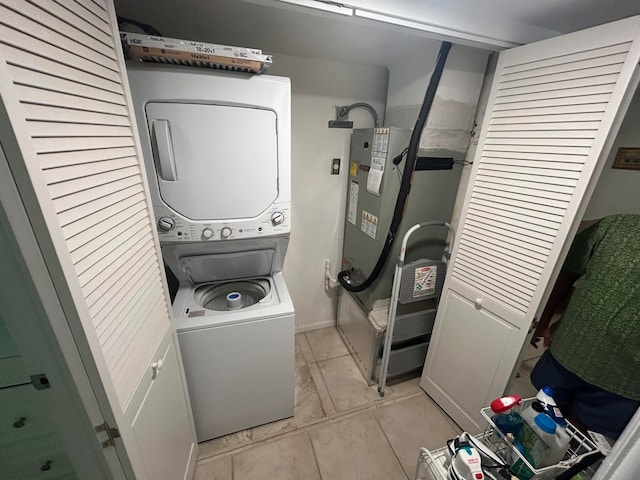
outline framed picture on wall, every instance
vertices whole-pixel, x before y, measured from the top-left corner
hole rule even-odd
[[[619,148],[611,168],[617,169],[621,169],[640,170],[640,148]]]

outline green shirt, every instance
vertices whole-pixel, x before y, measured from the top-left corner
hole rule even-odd
[[[614,215],[605,218],[576,236],[563,267],[563,271],[580,276],[569,304],[553,336],[550,349],[555,359],[566,368],[588,382],[610,392],[636,400],[640,400],[640,215]]]

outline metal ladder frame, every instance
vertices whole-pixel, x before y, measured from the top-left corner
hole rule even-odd
[[[455,230],[448,222],[432,221],[417,224],[408,229],[403,238],[399,255],[395,267],[393,284],[384,343],[381,370],[378,386],[378,391],[381,397],[384,396],[389,365],[389,360],[397,312],[403,270],[408,240],[413,233],[423,227],[440,226],[448,228],[450,233],[450,242],[443,252],[442,261],[448,264],[455,236]]]

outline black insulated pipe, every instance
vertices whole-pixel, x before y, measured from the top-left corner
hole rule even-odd
[[[423,129],[426,123],[444,68],[446,60],[452,45],[450,42],[442,42],[438,56],[435,68],[430,80],[419,114],[410,139],[406,161],[391,223],[382,251],[369,277],[358,285],[350,283],[349,272],[345,270],[338,273],[338,280],[342,287],[351,292],[360,292],[366,290],[379,276],[389,255],[403,216],[404,210],[411,186],[411,181],[416,162],[419,141]]]

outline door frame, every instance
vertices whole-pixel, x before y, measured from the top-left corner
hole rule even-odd
[[[0,142],[0,248],[6,250],[14,261],[3,265],[3,277],[0,281],[0,288],[14,301],[2,306],[6,325],[30,373],[45,373],[54,388],[48,389],[43,397],[52,421],[79,478],[90,480],[124,479],[135,478],[127,458],[119,455],[115,448],[103,448],[101,442],[107,440],[107,434],[94,431],[96,426],[106,421],[113,425],[105,411],[85,366],[87,362],[86,352],[81,352],[74,338],[72,330],[60,302],[42,252],[28,216],[2,144]],[[6,118],[1,111],[0,126]]]

